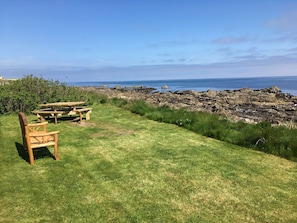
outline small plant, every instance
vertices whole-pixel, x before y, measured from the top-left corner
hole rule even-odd
[[[176,124],[180,126],[184,126],[189,125],[191,126],[192,124],[192,120],[191,120],[187,118],[183,118],[185,119],[180,119],[176,120]]]

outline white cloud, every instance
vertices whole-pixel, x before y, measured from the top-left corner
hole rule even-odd
[[[271,27],[283,30],[293,30],[297,29],[297,8],[296,10],[290,11],[286,13],[285,13],[277,18],[273,19],[270,20],[264,23],[265,26]]]
[[[221,44],[234,44],[246,42],[251,40],[245,37],[235,37],[225,36],[227,37],[223,37],[213,40],[212,43]]]
[[[266,57],[261,59],[256,55],[251,54],[239,61],[207,64],[193,64],[189,65],[181,64],[171,64],[123,67],[106,67],[95,69],[80,67],[59,68],[59,67],[48,69],[43,68],[23,69],[0,69],[0,74],[6,78],[17,78],[21,75],[33,74],[37,76],[41,75],[45,78],[58,80],[63,82],[94,81],[104,81],[141,80],[180,79],[215,78],[224,77],[246,77],[269,76],[296,76],[297,66],[297,58],[290,58],[285,56],[271,57]]]
[[[156,43],[149,44],[148,47],[151,48],[168,47],[173,47],[186,46],[196,44],[198,44],[202,42],[198,40],[191,40],[179,41],[173,40],[171,41],[163,41]]]
[[[290,42],[297,42],[297,33],[291,33],[291,34],[276,36],[271,37],[262,39],[262,42],[273,42],[271,43],[275,42],[277,43]]]

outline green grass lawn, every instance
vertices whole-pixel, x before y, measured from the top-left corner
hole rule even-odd
[[[94,105],[90,121],[83,124],[76,124],[69,121],[59,120],[58,124],[49,123],[48,130],[60,130],[59,143],[60,161],[55,161],[43,151],[39,152],[33,167],[18,152],[18,143],[22,143],[18,119],[17,115],[0,115],[0,183],[0,222],[198,222],[297,222],[297,163],[270,155],[225,143],[198,135],[177,126],[151,121],[116,107],[108,105]],[[29,121],[34,121],[36,116],[28,116]],[[53,152],[53,147],[48,147],[49,151]]]

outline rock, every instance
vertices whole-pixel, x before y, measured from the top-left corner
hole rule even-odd
[[[272,87],[264,89],[263,92],[273,93],[276,94],[281,92],[281,91],[278,87],[274,86],[272,86]]]
[[[210,97],[216,97],[217,96],[217,92],[214,90],[207,90],[206,95]]]
[[[244,121],[249,123],[254,122],[267,121],[272,123],[283,124],[288,122],[297,124],[297,96],[282,93],[278,87],[272,87],[264,89],[254,90],[248,88],[244,88],[236,90],[229,90],[219,91],[209,90],[205,92],[199,92],[190,90],[171,92],[155,92],[156,88],[147,88],[143,86],[124,88],[118,86],[112,89],[108,88],[84,87],[80,87],[89,91],[94,91],[105,95],[110,98],[116,97],[131,100],[143,100],[152,105],[160,106],[167,105],[175,109],[184,108],[193,111],[202,111],[219,114],[228,118],[234,121]]]

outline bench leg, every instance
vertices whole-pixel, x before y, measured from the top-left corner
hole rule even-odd
[[[89,110],[86,114],[86,120],[90,120],[90,112]]]
[[[56,160],[59,160],[60,159],[58,151],[58,135],[55,135],[55,139],[54,152],[54,156]]]
[[[30,165],[34,165],[34,157],[33,150],[30,146],[28,149],[28,153],[29,157]]]

